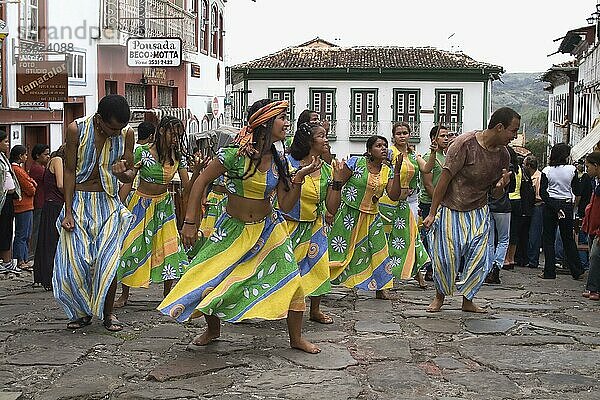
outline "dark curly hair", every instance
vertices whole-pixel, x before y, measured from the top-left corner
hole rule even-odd
[[[282,182],[286,191],[290,190],[289,182],[290,178],[289,170],[286,158],[278,153],[274,143],[270,144],[272,141],[272,130],[274,121],[276,116],[267,121],[265,125],[260,125],[253,130],[253,146],[257,153],[255,156],[251,157],[252,162],[249,168],[240,176],[227,172],[226,171],[225,176],[230,179],[239,179],[244,180],[250,178],[256,173],[264,155],[270,151],[278,172],[279,178],[279,182]],[[255,102],[248,108],[247,119],[249,120],[252,115],[265,106],[275,101],[271,99],[263,99]]]
[[[294,136],[293,141],[290,147],[290,155],[296,160],[301,160],[307,156],[310,152],[312,145],[314,136],[317,132],[319,128],[323,128],[321,124],[316,122],[306,122],[301,124],[300,124]]]

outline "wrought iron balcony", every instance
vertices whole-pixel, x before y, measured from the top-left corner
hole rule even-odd
[[[327,121],[329,124],[329,131],[327,134],[327,136],[328,140],[333,141],[337,139],[336,130],[337,121],[335,120],[331,120],[333,121]]]
[[[167,0],[104,0],[103,9],[103,29],[109,29],[128,36],[141,37],[178,37],[182,39],[182,46],[184,53],[194,53],[198,51],[196,39],[196,30],[197,16],[184,10],[180,7]]]
[[[350,121],[350,130],[349,139],[362,141],[367,140],[370,136],[377,135],[379,131],[379,122],[375,121]]]

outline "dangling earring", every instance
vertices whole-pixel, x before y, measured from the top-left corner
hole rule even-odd
[[[372,154],[370,153],[368,153],[368,157],[369,161],[373,162],[374,160],[374,158]]]

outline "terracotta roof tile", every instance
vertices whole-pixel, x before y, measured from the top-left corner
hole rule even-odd
[[[455,53],[430,47],[358,46],[345,48],[336,46],[308,46],[312,41],[296,47],[289,47],[261,58],[233,66],[232,69],[333,69],[344,68],[367,69],[379,68],[392,69],[481,69],[503,71],[501,66],[478,61],[463,53]]]

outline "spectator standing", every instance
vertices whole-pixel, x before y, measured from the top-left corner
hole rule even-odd
[[[50,150],[48,145],[44,144],[36,144],[33,148],[31,152],[33,162],[30,166],[28,172],[29,176],[35,180],[37,187],[34,199],[34,204],[32,230],[29,249],[28,259],[33,260],[37,244],[38,233],[41,215],[44,204],[43,176],[50,158]]]
[[[564,143],[558,143],[552,147],[548,166],[542,170],[540,189],[540,194],[545,204],[543,212],[543,244],[545,263],[544,271],[539,277],[543,279],[556,279],[555,252],[555,240],[557,225],[559,229],[565,253],[564,262],[570,270],[573,279],[580,279],[584,272],[579,257],[573,234],[573,224],[574,194],[578,196],[578,188],[576,176],[576,168],[567,162],[571,150],[570,146]]]
[[[13,273],[18,274],[22,272],[12,261],[11,243],[13,238],[14,216],[14,206],[13,199],[21,199],[21,189],[16,175],[7,156],[9,148],[9,141],[7,132],[0,130],[0,227],[0,231],[5,232],[0,237],[0,257],[2,261],[0,265],[0,273]]]
[[[600,151],[595,151],[586,157],[586,167],[589,174],[596,182],[594,190],[585,212],[582,229],[589,235],[590,249],[590,266],[586,289],[582,296],[596,301],[600,300],[600,244],[599,240],[600,230],[600,185],[598,185],[598,178],[600,174]]]
[[[56,225],[56,222],[64,204],[63,168],[65,152],[65,145],[62,145],[58,150],[53,153],[43,177],[41,187],[44,192],[44,204],[41,215],[34,262],[34,283],[39,283],[48,291],[52,291],[52,278],[54,259],[58,243],[59,235]]]
[[[27,152],[25,146],[20,145],[16,145],[11,149],[10,158],[11,164],[16,176],[22,191],[22,195],[21,199],[13,199],[15,224],[15,234],[13,242],[13,256],[17,261],[17,268],[22,269],[28,259],[28,242],[31,235],[33,212],[34,207],[33,202],[36,191],[36,182],[28,174],[24,168],[27,158]]]
[[[531,215],[529,230],[527,256],[528,261],[527,266],[531,268],[537,268],[539,264],[539,260],[540,250],[542,246],[543,216],[544,203],[540,195],[541,173],[538,168],[538,161],[536,157],[531,155],[524,160],[524,169],[531,178],[532,183],[535,193],[535,200]]]

